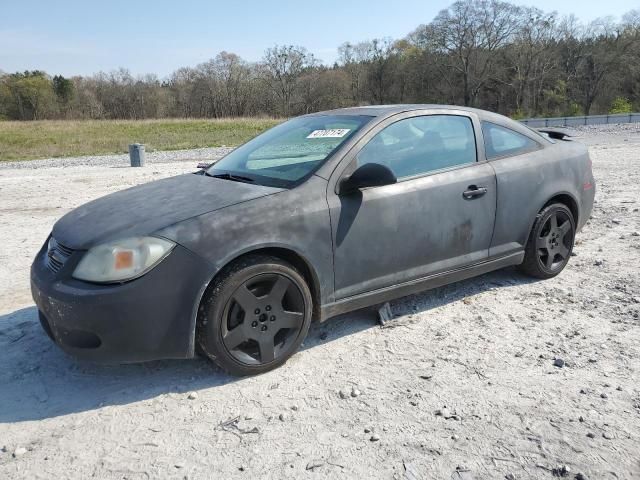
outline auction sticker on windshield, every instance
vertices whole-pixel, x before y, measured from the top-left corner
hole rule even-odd
[[[306,138],[341,138],[345,136],[351,129],[323,129],[321,130],[315,130],[309,134]]]

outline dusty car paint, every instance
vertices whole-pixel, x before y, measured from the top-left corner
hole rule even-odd
[[[235,204],[281,191],[277,188],[233,182],[191,174],[187,174],[152,182],[111,194],[87,203],[75,209],[64,216],[54,225],[52,236],[64,245],[76,249],[87,249],[99,242],[103,242],[115,238],[125,238],[131,236],[148,234],[168,225],[172,224]]]
[[[62,218],[53,229],[54,238],[75,250],[70,264],[54,277],[42,271],[47,246],[42,249],[31,268],[34,297],[39,309],[57,315],[49,306],[60,295],[65,306],[62,324],[76,304],[84,304],[81,282],[70,278],[70,269],[86,249],[105,240],[133,235],[157,235],[174,241],[195,260],[193,275],[178,268],[165,273],[181,294],[170,297],[179,305],[162,309],[162,315],[170,315],[163,324],[163,339],[153,337],[157,350],[148,345],[140,353],[128,348],[108,355],[121,361],[193,357],[197,310],[208,283],[227,265],[246,253],[266,250],[286,257],[303,268],[315,299],[315,319],[323,321],[330,316],[522,262],[525,244],[537,213],[549,200],[560,195],[575,211],[578,228],[583,226],[591,211],[595,188],[585,188],[585,183],[593,184],[586,147],[574,142],[560,141],[552,143],[519,124],[496,114],[467,108],[421,105],[394,106],[362,107],[332,111],[330,115],[370,115],[375,118],[337,150],[309,179],[292,189],[281,189],[222,180],[195,174],[185,175],[119,192],[87,204]],[[385,126],[406,117],[444,113],[470,117],[474,127],[477,155],[476,163],[407,178],[395,184],[338,195],[338,181],[353,172],[355,155],[368,140]],[[486,161],[481,123],[484,119],[505,126],[534,140],[539,147],[522,155]],[[121,288],[124,302],[135,303],[136,288],[165,270],[164,261],[155,270],[137,280],[113,288]],[[466,200],[462,193],[474,183],[487,188],[485,196]],[[89,285],[87,295],[93,295],[101,309],[98,287]],[[113,316],[119,313],[108,302],[104,305]],[[180,337],[167,347],[165,341],[173,336]],[[140,323],[153,328],[148,317]],[[89,315],[87,310],[77,309],[79,315]],[[165,287],[154,286],[160,296]],[[144,308],[134,310],[144,317]],[[134,335],[144,335],[137,327]]]

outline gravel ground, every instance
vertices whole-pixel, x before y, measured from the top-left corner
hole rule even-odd
[[[63,158],[53,158],[36,160],[24,161],[0,162],[0,170],[31,169],[75,167],[83,166],[102,167],[115,167],[113,166],[125,167],[130,165],[129,154],[114,154],[112,155],[103,155]],[[146,152],[146,159],[149,164],[158,164],[172,162],[190,161],[195,162],[216,160],[230,152],[233,147],[219,147],[181,150]]]
[[[58,217],[82,202],[132,185],[193,170],[197,154],[184,153],[185,157],[166,157],[142,169],[120,168],[120,164],[91,159],[44,161],[2,167],[0,179],[0,478],[339,478],[538,479],[551,478],[628,479],[640,477],[640,176],[640,129],[608,126],[575,130],[590,145],[599,192],[592,219],[577,237],[576,254],[560,277],[536,282],[509,269],[392,302],[395,319],[380,329],[371,310],[356,311],[312,328],[303,349],[282,368],[258,377],[238,379],[227,376],[203,359],[122,366],[97,366],[69,358],[53,346],[39,326],[28,288],[28,265]]]

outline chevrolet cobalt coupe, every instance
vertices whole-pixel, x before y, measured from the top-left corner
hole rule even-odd
[[[590,217],[595,189],[587,148],[554,132],[539,133],[500,115],[468,108],[426,105],[403,105],[349,108],[297,117],[265,132],[202,171],[152,182],[103,197],[73,210],[58,221],[32,265],[31,285],[43,328],[56,344],[71,354],[98,361],[133,362],[165,358],[189,358],[200,352],[237,376],[261,373],[283,364],[302,344],[311,322],[512,265],[537,278],[550,278],[561,272],[570,258],[575,234]]]

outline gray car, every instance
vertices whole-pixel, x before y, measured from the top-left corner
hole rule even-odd
[[[570,258],[575,234],[589,218],[596,192],[587,148],[558,134],[541,134],[503,116],[469,108],[429,105],[397,105],[341,109],[294,118],[254,138],[207,169],[142,185],[92,201],[60,218],[31,267],[32,290],[44,330],[65,352],[99,361],[131,362],[167,358],[192,358],[198,350],[235,375],[260,373],[281,365],[299,348],[313,320],[323,321],[335,315],[513,265],[538,278],[550,278],[560,273]]]

